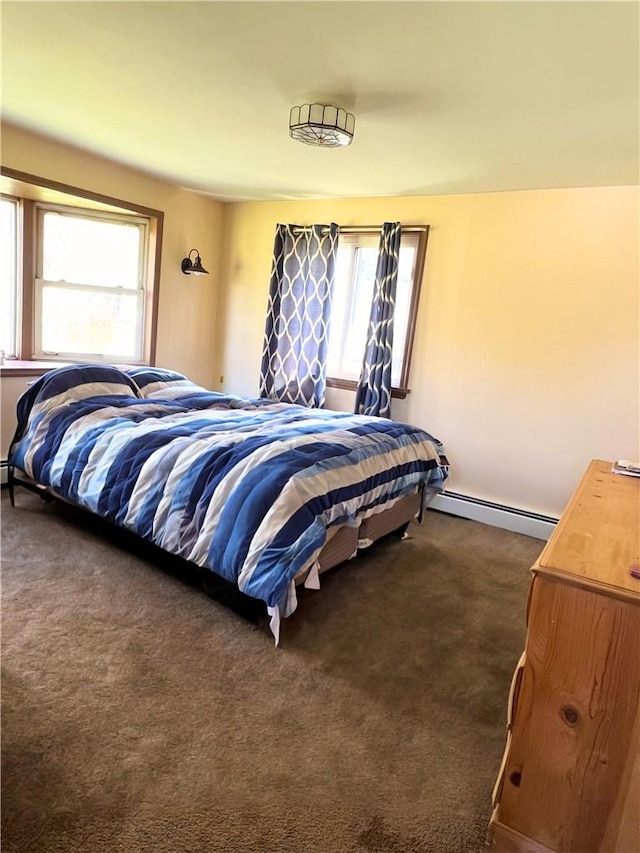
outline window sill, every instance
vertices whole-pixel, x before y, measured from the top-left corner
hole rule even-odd
[[[0,377],[21,376],[40,376],[57,367],[66,366],[67,362],[11,359],[6,359],[4,363],[0,366]]]
[[[326,381],[327,387],[338,388],[338,389],[355,391],[357,388],[357,382],[354,380],[340,378],[328,377]],[[392,398],[399,399],[405,399],[410,392],[410,389],[393,387],[392,390]]]
[[[5,359],[4,363],[0,365],[0,377],[41,376],[53,369],[66,366],[70,366],[75,363],[78,364],[85,362],[29,360],[12,359]],[[115,363],[105,362],[103,366],[113,366],[123,369],[131,367],[143,366],[141,362],[121,363]]]

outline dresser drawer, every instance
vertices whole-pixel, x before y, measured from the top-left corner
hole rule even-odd
[[[511,743],[511,731],[516,711],[518,699],[526,657],[526,651],[523,652],[516,666],[512,680],[508,699],[507,716],[507,739],[503,756],[492,796],[492,805],[494,809],[500,800],[504,782],[505,769],[507,764]]]
[[[593,460],[541,555],[533,567],[526,613],[527,628],[526,653],[519,661],[510,690],[507,717],[507,744],[493,795],[493,810],[487,836],[487,847],[496,853],[640,853],[640,670],[637,663],[640,646],[640,586],[630,573],[630,566],[640,561],[640,479],[612,474],[610,461]]]

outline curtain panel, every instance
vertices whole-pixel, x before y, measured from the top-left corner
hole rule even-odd
[[[393,325],[397,284],[399,256],[401,237],[401,223],[385,222],[382,227],[367,339],[362,368],[356,392],[355,413],[390,418],[391,413]]]
[[[328,336],[339,229],[337,224],[300,226],[292,224],[278,224],[276,228],[260,377],[260,396],[283,402],[294,403],[310,407],[321,407],[325,400]]]

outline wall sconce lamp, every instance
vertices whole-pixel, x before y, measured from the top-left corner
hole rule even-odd
[[[193,249],[189,251],[188,256],[183,259],[181,265],[182,272],[185,274],[199,275],[210,274],[202,265],[201,259],[199,254],[199,250]],[[192,262],[191,255],[195,252],[197,257]]]

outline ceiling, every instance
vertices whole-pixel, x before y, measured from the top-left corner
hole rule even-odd
[[[639,164],[639,4],[635,2],[413,2],[271,1],[133,2],[39,2],[3,0],[2,5],[2,118],[173,182],[227,200],[450,194],[522,189],[637,184]],[[322,149],[297,143],[288,137],[289,108],[310,101],[334,104],[356,114],[355,138],[350,148]]]

